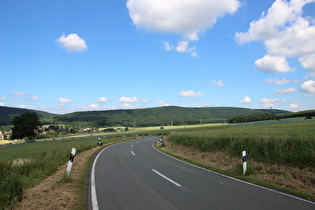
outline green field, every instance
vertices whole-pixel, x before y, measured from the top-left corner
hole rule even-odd
[[[240,157],[242,151],[246,149],[248,158],[262,162],[296,166],[303,168],[308,167],[315,168],[315,121],[304,121],[302,122],[295,122],[276,124],[255,125],[228,127],[224,124],[217,124],[170,126],[162,126],[139,128],[131,128],[126,132],[84,134],[79,137],[60,138],[53,141],[42,141],[35,143],[28,143],[4,148],[0,148],[0,209],[6,208],[14,200],[21,200],[23,190],[32,187],[42,180],[56,171],[57,167],[67,162],[72,147],[77,148],[77,154],[97,146],[97,137],[100,135],[103,143],[112,142],[116,142],[129,139],[135,139],[135,135],[143,136],[150,135],[168,135],[168,140],[178,144],[195,147],[203,151],[222,151]],[[123,134],[128,137],[122,138]]]
[[[67,162],[72,148],[76,148],[76,155],[79,153],[97,146],[98,142],[96,137],[89,138],[71,138],[66,140],[46,141],[34,143],[27,143],[4,148],[0,148],[0,209],[3,209],[9,206],[11,202],[15,200],[20,201],[22,198],[22,194],[23,190],[34,186],[42,180],[51,175],[56,171],[59,166]],[[122,137],[102,137],[102,143],[121,141]]]
[[[173,134],[168,137],[169,140],[175,143],[188,146],[192,146],[201,150],[202,151],[223,151],[235,156],[239,156],[243,150],[246,150],[249,158],[262,162],[288,165],[302,167],[310,167],[315,168],[315,121],[304,121],[302,122],[271,124],[263,125],[215,128],[211,128],[193,131],[184,131]]]

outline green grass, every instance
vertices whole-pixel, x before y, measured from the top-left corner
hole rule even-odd
[[[303,167],[310,167],[315,168],[315,121],[303,121],[305,122],[285,123],[281,124],[261,125],[240,127],[220,128],[210,128],[201,130],[176,133],[169,136],[169,140],[175,143],[187,146],[192,146],[203,151],[222,151],[227,152],[234,156],[240,156],[242,151],[246,149],[248,158],[261,162],[281,164]]]
[[[20,201],[22,198],[22,194],[23,190],[33,187],[42,180],[56,172],[57,168],[68,161],[70,153],[72,148],[76,148],[76,155],[86,150],[88,150],[98,145],[97,138],[93,137],[94,138],[72,139],[57,141],[49,141],[45,142],[29,143],[2,148],[0,150],[0,209],[4,209],[10,205],[12,201]],[[119,137],[107,137],[102,139],[102,143],[123,140]],[[72,179],[61,178],[61,182],[66,182]]]

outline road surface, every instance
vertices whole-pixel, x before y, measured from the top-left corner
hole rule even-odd
[[[152,147],[152,143],[158,140],[157,136],[148,138],[116,144],[106,148],[99,153],[93,164],[91,175],[91,200],[90,209],[138,209],[192,209],[196,210],[205,209],[281,209],[290,210],[315,209],[315,203],[309,201],[254,185],[187,164],[165,155]]]

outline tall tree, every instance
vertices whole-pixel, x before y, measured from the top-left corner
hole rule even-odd
[[[26,112],[22,114],[14,117],[12,121],[12,125],[14,126],[12,130],[12,134],[11,139],[22,139],[26,136],[29,140],[34,139],[35,139],[36,135],[36,133],[42,131],[40,130],[42,125],[36,113],[35,113]]]

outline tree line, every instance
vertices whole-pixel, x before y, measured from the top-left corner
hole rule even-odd
[[[306,110],[308,111],[303,111],[292,113],[283,113],[279,114],[269,113],[260,113],[245,115],[239,115],[228,118],[227,121],[229,123],[242,123],[259,121],[272,120],[278,120],[287,118],[304,117],[306,118],[304,119],[311,119],[314,115],[315,117],[315,110]]]

